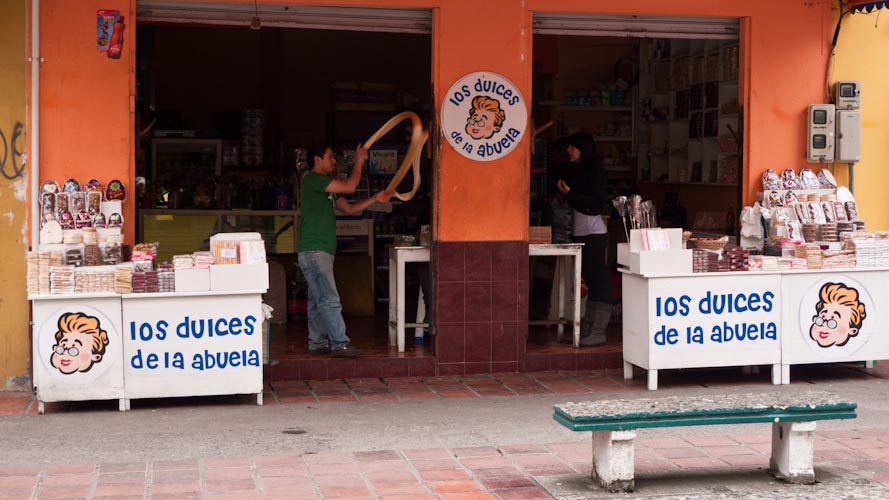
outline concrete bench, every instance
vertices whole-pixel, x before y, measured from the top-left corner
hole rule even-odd
[[[634,490],[634,454],[633,441],[636,435],[635,429],[720,424],[772,423],[772,447],[769,471],[778,478],[795,483],[814,483],[813,461],[815,421],[854,418],[857,404],[825,392],[810,391],[799,393],[733,394],[728,395],[671,397],[656,399],[606,400],[555,405],[553,419],[573,431],[592,431],[592,477],[604,488],[613,492]]]

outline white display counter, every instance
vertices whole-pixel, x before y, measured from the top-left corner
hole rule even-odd
[[[32,301],[32,354],[33,378],[39,413],[44,413],[44,402],[120,399],[120,411],[126,410],[124,378],[120,295],[113,293],[98,294],[32,295],[28,298]]]
[[[100,294],[32,295],[33,316],[34,384],[41,414],[44,402],[119,399],[121,412],[129,409],[129,399],[143,398],[240,394],[257,394],[257,404],[262,405],[263,382],[262,361],[262,295],[266,289],[250,290],[125,294],[108,293]]]
[[[878,305],[889,303],[889,269],[879,268],[841,269],[764,272],[687,273],[643,275],[623,271],[623,349],[625,378],[632,378],[633,365],[648,369],[648,389],[656,390],[658,370],[667,369],[738,366],[773,365],[772,380],[774,384],[790,384],[790,365],[835,362],[863,362],[872,367],[872,360],[889,359],[889,326]]]

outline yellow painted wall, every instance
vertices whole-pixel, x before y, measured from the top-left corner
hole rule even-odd
[[[25,389],[30,387],[28,333],[28,304],[26,294],[25,263],[27,224],[27,204],[28,182],[21,153],[26,151],[26,54],[27,0],[7,0],[0,3],[0,76],[0,318],[4,318],[0,325],[0,390]]]
[[[862,84],[862,161],[854,166],[854,193],[860,215],[870,230],[889,230],[889,183],[886,178],[889,153],[889,67],[886,63],[886,57],[889,52],[889,10],[884,9],[880,19],[877,12],[867,14],[861,13],[848,15],[844,17],[835,57],[832,80],[860,80]],[[841,182],[848,178],[847,173],[848,167],[836,165],[837,180]]]

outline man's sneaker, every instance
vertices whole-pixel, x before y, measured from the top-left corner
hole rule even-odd
[[[334,357],[343,358],[353,358],[361,356],[361,354],[364,352],[360,349],[349,346],[337,350],[333,350],[331,355]]]
[[[328,354],[332,351],[331,350],[328,346],[324,346],[316,349],[309,348],[308,350],[310,354],[323,355]]]

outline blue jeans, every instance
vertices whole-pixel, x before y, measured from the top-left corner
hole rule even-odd
[[[329,346],[331,350],[341,350],[351,341],[346,335],[346,329],[342,314],[342,308],[333,274],[334,255],[323,251],[312,250],[298,253],[298,259],[299,265],[308,283],[308,315],[309,348],[313,350]]]

